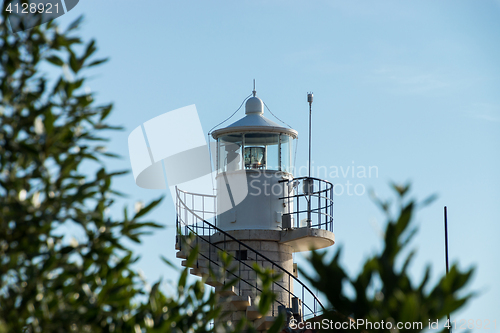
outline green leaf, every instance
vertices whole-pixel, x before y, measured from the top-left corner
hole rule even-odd
[[[80,25],[83,21],[84,18],[83,15],[81,15],[69,25],[66,31],[66,33],[67,33],[73,30],[78,29]]]
[[[420,207],[422,207],[422,208],[431,204],[435,201],[437,200],[438,196],[437,194],[433,194],[431,195],[425,199],[420,203]]]
[[[102,59],[96,60],[85,66],[86,67],[88,68],[92,67],[97,66],[106,62],[110,59],[109,58],[106,58]]]
[[[50,56],[45,59],[52,64],[56,65],[57,66],[62,66],[64,63],[60,58],[54,55]]]
[[[74,73],[78,73],[81,68],[81,64],[79,60],[78,60],[76,56],[72,51],[70,54],[69,63],[70,67]]]
[[[113,104],[109,104],[109,105],[102,108],[101,114],[100,121],[103,121],[109,115],[113,108]]]
[[[134,215],[133,220],[135,220],[143,216],[160,204],[164,197],[164,196],[161,197],[151,202],[145,207],[141,209],[141,210]]]
[[[173,264],[170,260],[166,259],[162,254],[160,257],[162,261],[170,267],[174,269],[174,270],[178,270],[179,269],[177,265]]]
[[[404,197],[407,192],[408,192],[411,186],[411,184],[410,183],[404,184],[399,184],[391,183],[392,188],[397,191],[400,197]]]
[[[54,127],[55,118],[53,114],[49,108],[44,114],[44,119],[43,123],[45,128],[45,130],[48,135],[52,134]]]
[[[92,55],[97,49],[95,46],[95,40],[91,40],[87,46],[87,47],[84,54],[82,58],[83,61]]]

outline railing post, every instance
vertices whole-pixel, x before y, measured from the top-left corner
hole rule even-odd
[[[238,276],[239,278],[238,285],[238,289],[241,290],[241,279],[242,281],[241,274],[241,260],[240,262],[241,258],[241,243],[238,243],[239,247],[239,252],[240,258],[237,259],[239,259],[238,264],[238,268],[239,272]]]
[[[227,254],[226,247],[226,234],[224,234],[224,238],[223,247],[224,253]],[[225,283],[226,281],[226,274],[224,274],[224,285],[227,283]]]
[[[304,302],[305,304],[304,300],[305,302],[304,295],[304,289],[305,289],[303,285],[302,288],[302,317],[303,319],[305,315],[304,310]]]
[[[196,260],[196,267],[199,268],[199,255],[201,251],[201,249],[199,245],[199,237],[197,233],[196,234],[196,245],[198,249],[199,252],[198,252]]]
[[[298,193],[296,199],[297,205],[296,218],[297,228],[300,228],[300,217],[299,213],[300,209],[300,198]]]
[[[179,217],[177,214],[176,219],[176,243],[178,243],[179,249],[179,251],[182,251],[182,243],[180,230],[178,226],[179,222]]]
[[[331,222],[330,225],[330,231],[333,232],[334,214],[334,209],[333,196],[334,192],[333,191],[333,186],[334,186],[333,184],[330,190],[331,194],[330,195],[332,201],[330,203]]]
[[[209,271],[210,273],[211,263],[212,262],[211,257],[212,246],[211,237],[211,227],[209,224],[209,231],[208,240],[209,244],[208,248],[209,262]]]
[[[193,222],[195,226],[196,234],[199,234],[198,229],[198,218],[195,216],[193,216]],[[196,211],[196,209],[194,199],[195,197],[192,193],[191,195],[191,206],[194,211]]]
[[[205,220],[205,197],[202,197],[202,219]]]
[[[328,230],[328,219],[329,221],[328,214],[328,188],[325,188],[325,230]]]
[[[311,214],[311,196],[309,193],[307,203],[307,219],[306,223],[308,228],[310,228],[312,223]]]
[[[272,305],[272,315],[274,318],[274,306],[275,302],[273,302]],[[273,280],[272,287],[272,292],[274,295],[274,286],[275,282]],[[274,273],[274,262],[272,265],[272,270]],[[273,277],[274,279],[274,276]]]
[[[314,311],[314,316],[316,316],[316,311],[317,313],[316,306],[316,299],[314,299],[314,305],[313,303]]]
[[[321,204],[322,192],[322,182],[319,182],[319,188],[320,190],[318,194],[318,217],[319,221],[318,222],[318,228],[321,229],[322,229],[322,214],[323,208]]]
[[[257,298],[258,284],[258,275],[256,270],[255,272],[256,276],[255,281],[256,285],[255,286],[255,298]],[[255,251],[256,255],[256,263],[258,266],[258,253],[256,252]]]
[[[289,181],[287,182],[283,182],[283,203],[286,204],[287,209],[286,213],[290,213],[289,198]],[[293,181],[292,184],[293,186]]]
[[[333,197],[331,195],[333,194],[332,190],[332,186],[328,191],[330,195],[329,199],[330,199],[328,203],[327,209],[328,217],[329,218],[328,221],[329,222],[327,226],[328,230],[330,230],[330,224],[332,220],[331,207],[333,201]]]

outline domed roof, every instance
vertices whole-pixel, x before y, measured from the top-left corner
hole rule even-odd
[[[253,96],[248,99],[245,105],[245,110],[246,116],[239,120],[224,128],[219,129],[212,132],[212,136],[215,140],[222,135],[233,133],[256,133],[260,132],[265,133],[283,133],[295,138],[299,137],[296,130],[282,126],[270,120],[263,116],[264,110],[264,103],[260,98]]]
[[[262,115],[264,112],[264,106],[263,101],[259,98],[255,96],[249,98],[246,102],[245,107],[245,112],[247,115],[250,114],[258,114]]]

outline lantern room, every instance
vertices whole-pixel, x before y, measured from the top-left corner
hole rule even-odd
[[[245,106],[245,117],[225,128],[217,130],[212,133],[213,137],[217,140],[217,167],[218,173],[225,172],[231,172],[239,170],[270,170],[291,173],[292,169],[292,161],[291,156],[293,139],[297,138],[297,132],[290,128],[283,127],[264,117],[264,105],[261,99],[255,96],[248,99]]]
[[[283,195],[282,185],[279,181],[293,178],[292,171],[292,142],[298,136],[297,131],[279,125],[263,116],[264,112],[264,102],[256,96],[255,91],[253,96],[247,100],[245,106],[245,117],[224,128],[218,129],[211,134],[217,142],[217,155],[216,159],[217,177],[217,202],[218,226],[224,230],[253,229],[281,229],[282,215],[286,213],[286,209],[280,199]],[[238,177],[240,182],[239,190],[244,187],[248,192],[242,202],[235,204],[234,195],[234,188],[228,193],[229,184],[237,182]]]

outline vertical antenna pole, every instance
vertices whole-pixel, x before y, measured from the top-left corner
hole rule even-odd
[[[311,227],[312,223],[311,214],[311,194],[313,191],[313,181],[314,180],[310,179],[311,175],[311,150],[312,122],[312,110],[313,94],[312,92],[307,94],[307,100],[309,104],[309,166],[308,170],[309,174],[308,178],[306,181],[306,185],[308,197],[307,204],[308,204],[307,213],[307,227]]]
[[[444,217],[445,237],[445,252],[446,270],[446,274],[448,277],[449,269],[449,264],[448,245],[448,237],[447,218],[447,208],[448,207],[444,206]],[[448,312],[447,318],[449,327],[449,331],[450,333],[452,332],[450,319],[450,315]]]
[[[253,79],[253,89],[252,94],[253,92],[253,97],[257,96],[256,95],[255,84],[255,79]]]
[[[308,93],[307,99],[309,104],[309,177],[311,177],[311,132],[312,114],[312,107],[313,97],[313,93],[311,92],[312,93]]]

